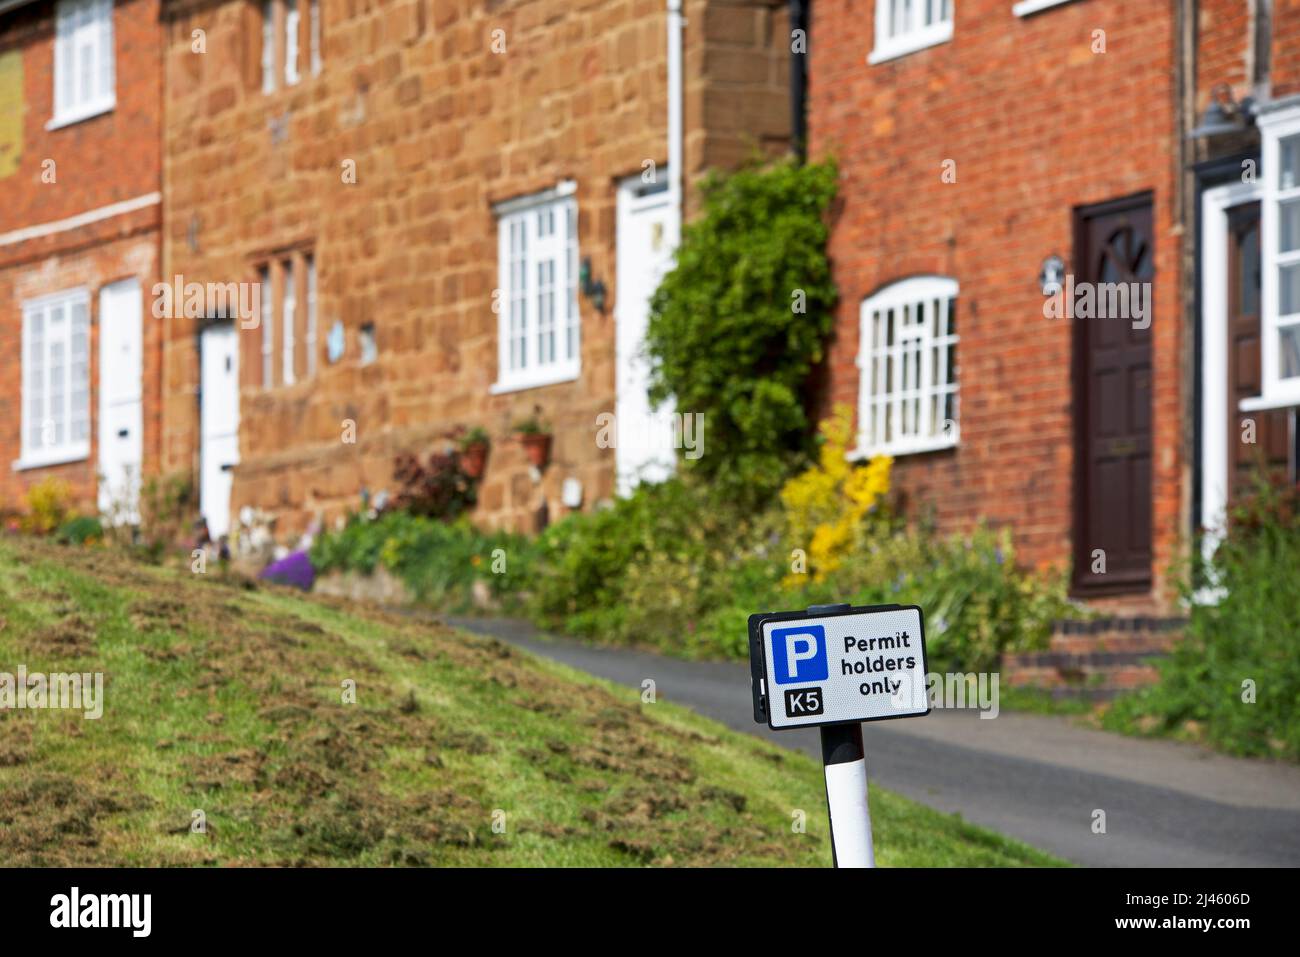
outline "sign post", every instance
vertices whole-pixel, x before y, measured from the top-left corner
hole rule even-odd
[[[848,604],[816,605],[800,612],[758,613],[749,618],[749,646],[754,718],[775,731],[816,726],[820,731],[834,863],[838,867],[874,867],[874,856],[867,800],[867,780],[861,723],[868,721],[928,715],[930,709],[926,684],[927,666],[921,608],[898,605],[852,607]]]

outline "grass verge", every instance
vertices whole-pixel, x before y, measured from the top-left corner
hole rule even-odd
[[[79,710],[0,710],[0,859],[9,865],[352,865],[526,866],[711,865],[824,866],[829,862],[821,769],[805,756],[741,735],[669,703],[643,704],[635,692],[596,681],[489,639],[286,590],[139,564],[109,550],[69,548],[0,537],[0,672],[103,672],[103,718],[87,720]],[[1044,853],[874,787],[871,799],[879,864],[888,866],[1060,864]],[[355,683],[355,703],[343,702],[348,683]],[[194,831],[198,811],[206,830]]]

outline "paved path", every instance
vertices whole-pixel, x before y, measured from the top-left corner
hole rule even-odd
[[[1061,717],[1005,713],[992,720],[979,718],[974,711],[935,711],[925,718],[865,724],[864,735],[870,780],[935,808],[951,812],[1081,864],[1096,866],[1300,866],[1300,767],[1226,757],[1189,744],[1131,738],[1080,727]],[[747,666],[736,663],[689,662],[648,653],[541,637],[528,623],[497,619],[447,618],[448,623],[498,638],[584,671],[634,687],[653,677],[659,697],[690,707],[737,730],[756,734],[820,757],[817,731],[771,732],[753,722]],[[1091,832],[1093,809],[1106,811],[1107,834]]]

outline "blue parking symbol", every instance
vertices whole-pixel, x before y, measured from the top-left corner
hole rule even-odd
[[[819,625],[804,626],[774,629],[771,634],[772,651],[775,671],[773,679],[776,684],[786,684],[826,680],[828,676],[827,646],[824,627]]]

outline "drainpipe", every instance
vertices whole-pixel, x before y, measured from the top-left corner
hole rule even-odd
[[[1199,364],[1197,341],[1202,332],[1197,314],[1199,241],[1197,223],[1198,196],[1195,175],[1191,168],[1197,157],[1197,145],[1187,137],[1197,123],[1197,25],[1199,21],[1199,0],[1180,0],[1173,6],[1174,80],[1173,96],[1174,162],[1172,216],[1180,241],[1182,286],[1180,290],[1184,327],[1193,331],[1186,337],[1180,354],[1179,373],[1182,381],[1193,385],[1184,392],[1179,436],[1181,448],[1188,451],[1179,474],[1184,478],[1179,505],[1182,530],[1194,529],[1203,519],[1199,516],[1200,484],[1206,479],[1200,473],[1201,438]]]
[[[807,158],[807,130],[806,109],[808,28],[811,0],[789,0],[788,8],[791,40],[790,85],[791,129],[791,149],[801,164]],[[801,51],[796,53],[794,40],[797,30],[802,39]]]
[[[667,0],[667,59],[668,81],[668,166],[670,205],[668,236],[670,248],[675,249],[680,239],[681,226],[684,216],[683,193],[683,92],[682,41],[684,22],[682,14],[682,0]]]
[[[1251,0],[1249,19],[1251,24],[1249,77],[1252,83],[1252,95],[1257,103],[1265,102],[1271,95],[1271,80],[1272,0]]]

